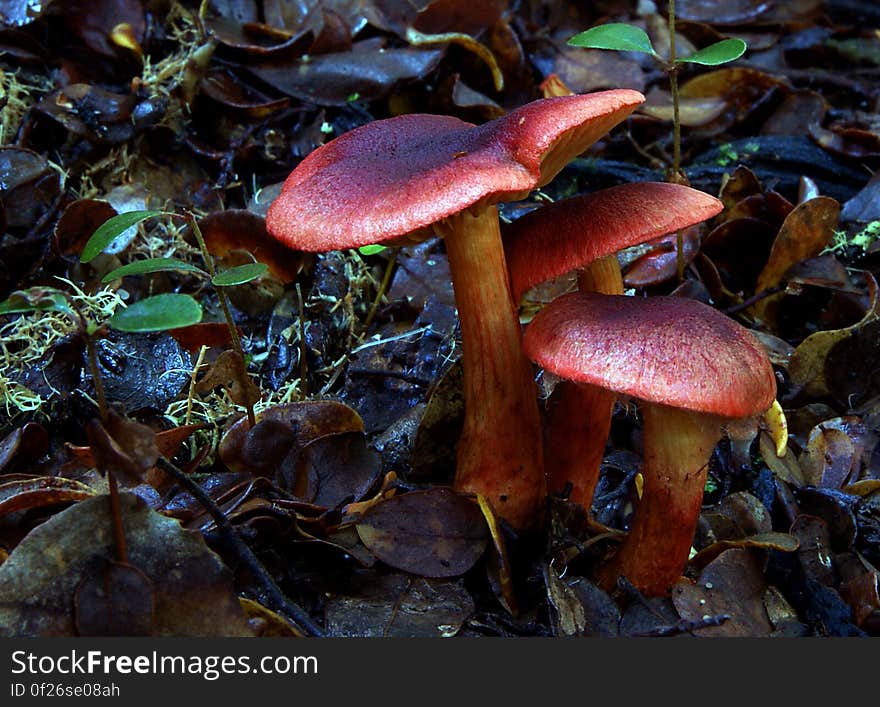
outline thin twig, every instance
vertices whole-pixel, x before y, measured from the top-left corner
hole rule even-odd
[[[175,479],[188,492],[196,498],[214,520],[223,536],[227,540],[243,563],[248,567],[265,591],[266,597],[272,604],[269,608],[283,614],[305,634],[318,637],[324,636],[324,632],[309,616],[303,609],[286,596],[266,569],[250,548],[241,538],[226,516],[206,492],[178,467],[164,457],[159,457],[157,464]]]
[[[740,303],[723,310],[725,314],[732,315],[749,308],[758,302],[768,297],[778,293],[785,289],[785,285],[777,285],[761,291],[748,298]]]

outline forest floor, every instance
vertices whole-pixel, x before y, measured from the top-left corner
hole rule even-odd
[[[0,300],[22,304],[0,318],[0,635],[655,636],[880,636],[880,128],[880,9],[868,0],[678,1],[676,29],[679,56],[731,36],[746,40],[748,52],[725,67],[687,66],[680,71],[682,168],[691,186],[722,199],[722,213],[684,232],[686,271],[678,282],[674,236],[618,253],[627,292],[639,296],[677,295],[705,302],[753,332],[769,354],[788,427],[787,450],[780,456],[769,432],[757,423],[735,444],[725,437],[712,454],[691,561],[669,597],[645,597],[624,581],[608,593],[595,582],[595,571],[614,552],[639,500],[642,426],[636,406],[618,402],[591,513],[554,492],[541,529],[518,532],[451,489],[463,416],[460,334],[444,242],[309,253],[287,250],[267,234],[264,215],[290,171],[311,151],[359,125],[405,113],[439,113],[481,124],[544,96],[551,76],[575,93],[630,87],[647,96],[633,114],[526,200],[500,206],[505,224],[546,203],[627,183],[665,180],[673,160],[670,79],[648,54],[569,47],[568,38],[599,23],[626,22],[645,28],[660,55],[670,47],[665,3],[604,2],[425,2],[232,0],[197,2],[130,0],[40,3],[0,0]],[[114,329],[112,317],[140,300],[161,293],[187,294],[199,304],[198,323],[172,321],[151,333]],[[164,212],[127,228],[99,257],[79,258],[93,232],[113,214],[146,210]],[[221,271],[255,262],[267,266],[237,286],[212,287],[198,269]],[[527,293],[519,310],[522,323],[574,283],[570,278]],[[189,267],[101,279],[122,264],[172,257]],[[225,292],[248,372],[243,376],[218,292]],[[191,225],[195,218],[213,262],[206,264]],[[259,424],[248,430],[248,406]]]

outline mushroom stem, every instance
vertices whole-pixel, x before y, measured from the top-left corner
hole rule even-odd
[[[630,531],[612,561],[600,570],[600,583],[608,589],[612,588],[622,574],[644,595],[666,597],[686,566],[699,517],[710,456],[721,435],[721,421],[716,416],[642,402],[644,459],[643,472],[645,483],[642,499],[636,509]]]
[[[542,458],[541,429],[532,367],[521,348],[521,329],[512,298],[496,208],[491,206],[477,211],[464,211],[446,219],[435,227],[445,239],[461,329],[465,410],[464,426],[458,445],[455,488],[460,491],[478,493],[488,498],[497,514],[519,529],[534,527],[541,521],[546,487]]]
[[[578,278],[578,289],[583,292],[597,292],[603,294],[615,294],[622,295],[624,291],[624,285],[618,259],[616,254],[612,254],[593,261],[580,271]]]
[[[550,491],[560,491],[571,482],[570,500],[581,505],[589,512],[600,473],[600,467],[609,434],[616,395],[613,391],[594,386],[561,380],[554,390],[546,415],[544,461]],[[579,291],[591,291],[603,294],[623,294],[623,280],[617,256],[612,254],[590,262],[579,272],[578,283]]]
[[[601,463],[609,436],[615,395],[612,391],[587,384],[580,384],[569,381],[560,381],[555,387],[547,409],[545,424],[544,462],[548,477],[549,490],[555,492],[563,490],[567,483],[572,484],[568,500],[580,504],[589,512],[599,476]]]

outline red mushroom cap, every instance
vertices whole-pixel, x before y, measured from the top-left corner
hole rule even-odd
[[[730,419],[748,417],[766,410],[772,404],[776,391],[775,377],[765,349],[749,331],[714,308],[693,300],[675,297],[639,298],[576,292],[557,298],[538,313],[526,329],[523,345],[527,356],[544,368],[565,379],[595,385],[653,403],[711,414]]]
[[[484,207],[498,202],[523,198],[529,191],[548,182],[568,162],[629,115],[645,98],[635,90],[617,89],[590,94],[537,100],[485,125],[475,126],[449,116],[414,114],[369,123],[339,137],[314,151],[294,169],[267,213],[268,232],[292,248],[309,251],[326,251],[382,242],[425,231],[430,225],[465,209]]]
[[[643,243],[690,226],[717,215],[723,208],[722,202],[706,193],[681,185],[656,182],[644,182],[618,186],[557,202],[537,209],[521,217],[504,230],[504,242],[514,299],[518,301],[523,293],[532,287],[628,247]]]

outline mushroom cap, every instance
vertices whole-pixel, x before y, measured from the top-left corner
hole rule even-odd
[[[643,243],[690,226],[717,215],[723,208],[722,202],[706,193],[681,185],[657,182],[643,182],[622,185],[567,199],[538,208],[521,217],[504,229],[504,244],[514,298],[518,301],[523,293],[532,287],[628,247]]]
[[[409,235],[427,235],[430,225],[468,208],[483,208],[498,202],[523,198],[529,191],[550,181],[563,166],[629,115],[644,99],[642,94],[625,88],[596,93],[537,100],[479,127],[449,116],[412,114],[371,122],[344,134],[315,150],[294,169],[283,185],[281,193],[268,210],[266,223],[268,232],[292,248],[309,251],[326,251],[383,242]]]
[[[749,417],[765,410],[772,404],[776,393],[775,377],[766,351],[749,331],[716,309],[694,300],[665,296],[643,298],[582,292],[574,292],[556,299],[539,312],[526,329],[523,345],[527,356],[544,368],[565,379],[597,386],[653,403],[711,414],[730,419]]]

